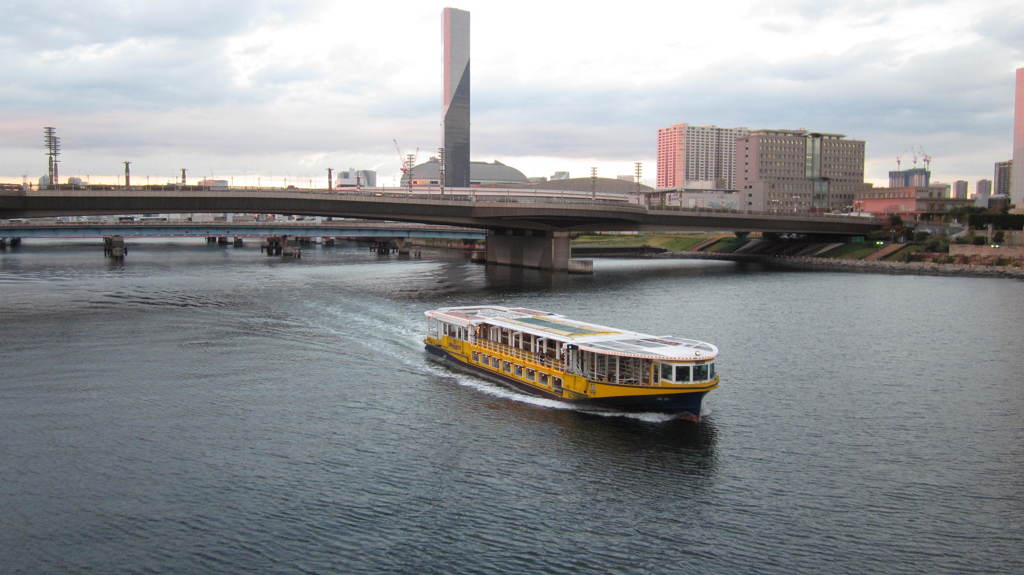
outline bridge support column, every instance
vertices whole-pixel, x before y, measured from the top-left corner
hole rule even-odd
[[[498,229],[488,231],[486,243],[486,261],[489,263],[554,271],[569,271],[570,241],[569,232],[557,231]]]
[[[123,237],[119,236],[113,236],[104,238],[104,254],[105,256],[115,260],[123,260],[126,255],[128,250]]]

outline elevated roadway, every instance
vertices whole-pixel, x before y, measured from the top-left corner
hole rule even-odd
[[[119,236],[130,237],[245,237],[287,236],[294,237],[342,237],[468,239],[483,241],[486,237],[486,232],[480,229],[412,223],[347,221],[318,223],[254,222],[158,222],[128,223],[39,223],[30,219],[23,222],[0,224],[0,238],[85,238]]]
[[[568,269],[570,232],[584,231],[679,231],[714,230],[863,236],[882,227],[876,219],[799,214],[775,214],[648,207],[628,198],[589,197],[585,194],[535,190],[507,189],[465,189],[434,191],[395,189],[372,189],[356,191],[237,188],[218,190],[94,188],[79,190],[0,190],[0,218],[25,218],[55,216],[165,213],[263,213],[347,217],[472,227],[488,230],[488,262],[547,269]]]

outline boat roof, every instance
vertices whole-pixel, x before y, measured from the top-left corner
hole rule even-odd
[[[661,360],[681,360],[696,361],[712,359],[718,355],[718,348],[712,344],[700,341],[669,336],[656,336],[574,320],[553,313],[525,308],[512,308],[500,306],[465,306],[461,307],[447,307],[425,312],[426,316],[466,327],[479,325],[484,323],[525,333],[551,340],[577,345],[580,349],[603,354]]]

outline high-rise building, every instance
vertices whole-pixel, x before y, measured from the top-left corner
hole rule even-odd
[[[1016,73],[1015,100],[1015,107],[1013,153],[1012,159],[1021,174],[1024,174],[1024,160],[1024,68],[1017,68]],[[1014,178],[1011,173],[1011,201],[1016,204],[1017,209],[1024,209],[1024,175]]]
[[[914,187],[927,187],[931,185],[930,180],[930,172],[927,168],[914,168],[906,170],[894,171],[889,171],[889,188]]]
[[[994,166],[993,191],[994,194],[1000,194],[1009,195],[1011,192],[1011,184],[1013,179],[1012,174],[1012,160],[1006,160],[1008,161],[996,162]]]
[[[446,7],[443,12],[444,59],[443,114],[444,179],[444,185],[451,187],[469,187],[470,182],[470,12]]]
[[[847,140],[843,135],[812,132],[804,130],[758,130],[736,140],[737,184],[741,194],[740,209],[752,211],[783,212],[823,212],[849,209],[853,204],[855,193],[865,185],[863,181],[865,142],[860,140]]]
[[[721,189],[736,189],[736,169],[735,144],[737,139],[750,133],[747,128],[720,128],[716,126],[693,126],[683,123],[658,130],[657,171],[656,184],[658,188],[676,188],[697,187]]]
[[[953,185],[954,195],[954,199],[967,199],[968,193],[968,182],[965,180],[956,180]]]
[[[988,200],[991,195],[992,189],[992,181],[987,179],[981,179],[976,184],[976,192],[974,197],[975,201],[975,206],[980,207],[988,207]]]

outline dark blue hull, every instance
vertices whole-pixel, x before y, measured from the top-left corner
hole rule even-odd
[[[605,398],[569,399],[538,389],[518,381],[461,361],[438,347],[426,343],[425,349],[433,355],[450,362],[460,368],[488,378],[529,395],[562,401],[570,404],[606,410],[628,412],[650,412],[676,414],[685,419],[696,420],[700,419],[703,398],[706,392],[698,392],[679,394],[628,396]]]

